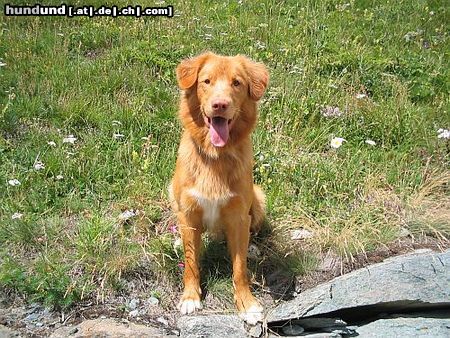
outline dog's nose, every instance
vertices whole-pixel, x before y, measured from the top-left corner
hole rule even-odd
[[[212,103],[212,108],[215,113],[222,113],[226,111],[229,105],[229,102],[225,100],[221,99],[217,99],[219,100],[214,100]]]

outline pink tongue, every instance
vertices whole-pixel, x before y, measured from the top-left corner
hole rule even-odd
[[[210,126],[210,134],[211,142],[214,146],[218,147],[222,147],[225,146],[226,142],[228,141],[229,133],[229,128],[227,119],[219,117],[215,117],[211,119]]]

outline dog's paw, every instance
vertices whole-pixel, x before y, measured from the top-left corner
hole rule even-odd
[[[202,306],[200,296],[200,288],[198,292],[197,291],[197,290],[190,288],[186,288],[188,289],[185,289],[180,301],[178,305],[178,308],[183,315],[189,314],[194,312],[197,310],[202,309]]]
[[[178,305],[178,308],[183,315],[189,314],[194,312],[197,310],[202,309],[202,305],[200,300],[198,299],[192,299],[186,298],[188,299],[181,299]]]
[[[256,304],[252,305],[247,309],[244,310],[239,313],[240,318],[241,318],[250,325],[255,325],[259,322],[262,322],[264,317],[263,312],[263,308],[260,304],[256,303]]]

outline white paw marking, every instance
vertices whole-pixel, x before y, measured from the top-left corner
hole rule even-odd
[[[198,300],[187,299],[185,300],[181,300],[179,304],[178,305],[179,311],[180,309],[181,314],[185,315],[188,314],[195,312],[195,310],[200,309],[202,309],[202,305],[200,301]]]
[[[257,305],[253,305],[246,311],[241,312],[239,315],[244,321],[251,325],[254,325],[258,322],[262,322],[263,320],[263,308],[259,304]]]

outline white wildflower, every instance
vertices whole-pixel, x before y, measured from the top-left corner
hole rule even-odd
[[[119,220],[124,221],[126,221],[132,218],[133,217],[137,216],[139,214],[139,210],[132,209],[130,210],[126,210],[123,212],[118,216]]]
[[[64,177],[64,176],[60,174],[56,176],[57,181],[58,180],[62,180]]]
[[[325,106],[321,111],[322,115],[325,117],[340,117],[344,115],[344,112],[339,109],[339,107],[329,106]]]
[[[303,70],[302,69],[302,68],[296,65],[292,66],[291,70],[289,70],[289,74],[301,74]]]
[[[336,137],[331,140],[330,145],[332,148],[337,149],[342,145],[344,141],[347,141],[344,138]]]
[[[204,39],[207,40],[211,40],[213,38],[212,34],[210,34],[206,33],[205,35],[204,33]]]
[[[376,142],[372,140],[368,139],[364,142],[367,144],[372,145],[370,146],[375,146],[376,144]]]
[[[357,99],[362,99],[367,97],[368,96],[364,93],[360,93],[356,94],[356,96]]]
[[[1,61],[0,62],[0,67],[3,67],[7,65],[7,64]]]
[[[40,161],[36,161],[34,164],[34,166],[33,166],[36,171],[38,171],[44,169],[45,169],[45,167],[44,163]]]
[[[67,143],[74,144],[77,139],[72,135],[69,135],[65,138],[63,138],[63,143]]]
[[[19,180],[15,179],[10,179],[8,182],[9,185],[13,186],[17,186],[21,185],[21,182]]]
[[[444,129],[443,130],[442,128],[438,130],[438,138],[449,139],[450,137],[450,130]]]
[[[178,248],[182,246],[182,242],[181,238],[177,238],[174,242],[174,248]]]
[[[48,141],[47,143],[49,146],[56,147],[56,143],[53,141]]]
[[[21,219],[23,215],[23,214],[18,212],[15,212],[11,217],[11,219]]]
[[[266,48],[266,45],[262,42],[258,40],[255,44],[256,48],[261,49],[261,50]]]

